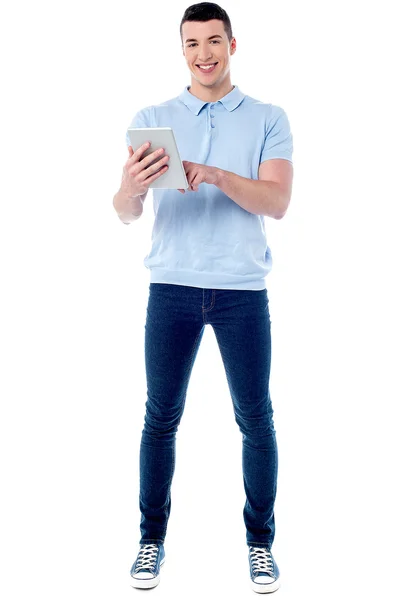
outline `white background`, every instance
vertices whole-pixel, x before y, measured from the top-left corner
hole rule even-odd
[[[186,2],[21,2],[2,13],[1,202],[1,485],[2,586],[7,598],[129,598],[141,592],[129,588],[127,579],[139,542],[138,455],[145,405],[144,326],[150,278],[142,262],[149,249],[153,221],[152,192],[148,194],[142,218],[127,227],[119,221],[112,204],[127,156],[125,132],[137,110],[177,96],[190,81],[178,30]],[[397,28],[393,14],[394,2],[261,2],[224,1],[238,46],[231,64],[231,82],[252,97],[282,106],[289,117],[294,139],[294,183],[290,209],[282,220],[265,219],[275,265],[268,278],[273,346],[271,388],[279,450],[279,475],[274,552],[283,579],[278,598],[396,598],[398,553],[397,434],[398,255],[397,228],[398,96],[393,89],[397,75]],[[241,441],[213,328],[207,326],[191,376],[185,411],[177,436],[177,459],[161,583],[152,593],[169,599],[182,591],[192,597],[254,597],[250,587],[242,508],[245,500],[241,468]]]

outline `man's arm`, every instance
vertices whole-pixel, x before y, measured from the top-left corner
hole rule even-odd
[[[129,197],[121,188],[114,196],[113,201],[113,205],[121,221],[125,224],[129,224],[142,216],[143,208],[143,204],[148,192],[148,191],[141,195],[133,198]]]
[[[283,159],[268,159],[259,165],[258,180],[246,178],[222,169],[217,169],[217,180],[215,185],[240,206],[252,214],[263,215],[277,219],[281,219],[287,211],[291,196],[293,175],[293,166],[290,161]]]

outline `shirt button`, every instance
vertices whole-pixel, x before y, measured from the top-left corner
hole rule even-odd
[[[211,115],[211,118],[214,118],[214,115]]]
[[[211,124],[211,127],[214,128],[215,128],[215,125]]]

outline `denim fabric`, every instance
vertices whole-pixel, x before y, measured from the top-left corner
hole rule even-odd
[[[140,447],[140,492],[139,496],[141,543],[164,543],[171,506],[171,485],[174,472],[176,432],[184,409],[187,389],[192,369],[206,325],[210,324],[213,328],[221,354],[233,404],[235,419],[242,434],[242,460],[243,478],[246,500],[243,510],[247,544],[271,548],[275,533],[274,510],[277,482],[278,458],[272,406],[269,390],[269,382],[271,355],[271,333],[267,290],[210,289],[172,284],[150,283],[150,288],[145,329],[145,358],[148,396]]]

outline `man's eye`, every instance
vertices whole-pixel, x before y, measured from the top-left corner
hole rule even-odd
[[[191,43],[193,44],[189,44],[188,47],[191,47],[197,44],[195,43]],[[212,42],[219,43],[221,42],[217,40],[212,40]]]

